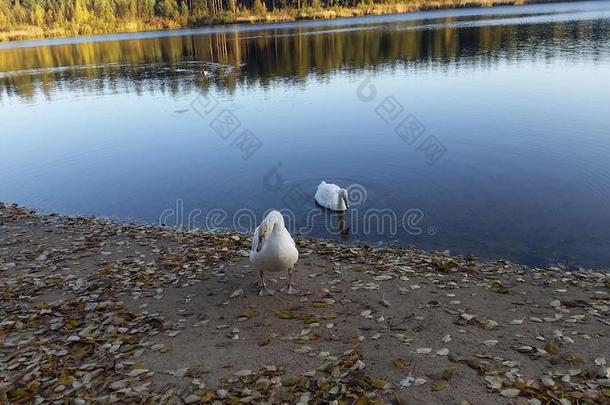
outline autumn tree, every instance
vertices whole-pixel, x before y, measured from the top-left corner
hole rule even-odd
[[[267,12],[267,8],[265,4],[260,0],[254,0],[253,5],[253,10],[255,14],[263,14]]]

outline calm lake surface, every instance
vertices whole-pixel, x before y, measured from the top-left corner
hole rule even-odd
[[[292,231],[341,240],[408,245],[490,258],[506,258],[536,266],[560,261],[585,266],[610,266],[610,1],[601,1],[479,9],[443,10],[400,15],[255,26],[230,26],[202,29],[0,44],[0,201],[15,202],[47,212],[109,216],[120,220],[197,227],[237,227],[244,231],[269,208],[284,209]],[[321,179],[351,187],[352,209],[344,219],[350,235],[337,236],[338,218],[316,208],[312,197]]]

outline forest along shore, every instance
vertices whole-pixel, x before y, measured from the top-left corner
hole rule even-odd
[[[76,0],[63,0],[52,2],[41,0],[32,0],[25,2],[15,2],[0,0],[0,42],[33,39],[169,29],[190,28],[221,24],[244,23],[265,23],[389,14],[404,13],[434,9],[469,7],[488,7],[498,5],[517,5],[554,2],[550,0],[417,0],[410,1],[372,2],[321,0],[171,0],[100,0],[96,1]]]
[[[607,403],[610,399],[610,277],[607,271],[529,268],[504,261],[488,262],[419,250],[342,245],[327,241],[296,239],[300,253],[295,279],[301,295],[258,297],[256,285],[257,273],[248,263],[249,237],[241,234],[182,230],[121,224],[102,219],[40,215],[23,207],[0,205],[0,402],[12,403],[65,401],[76,404],[150,401],[159,404],[172,400],[187,403],[262,403],[326,403],[335,399],[357,404],[416,403]],[[269,283],[278,290],[286,279],[272,279]]]

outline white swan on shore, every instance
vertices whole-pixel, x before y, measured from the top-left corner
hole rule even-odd
[[[334,184],[330,184],[323,181],[319,184],[315,196],[316,202],[321,206],[336,211],[346,211],[349,207],[348,191]]]
[[[299,254],[294,241],[284,224],[284,219],[280,212],[273,210],[267,215],[256,229],[253,236],[250,254],[250,260],[259,271],[261,285],[260,296],[266,296],[273,295],[274,291],[268,288],[264,279],[264,272],[278,272],[287,271],[288,275],[288,283],[286,287],[280,290],[288,294],[295,294],[298,292],[294,287],[292,283],[292,275],[294,266],[298,260]]]

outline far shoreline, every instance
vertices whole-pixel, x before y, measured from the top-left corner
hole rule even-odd
[[[418,12],[442,10],[477,9],[571,2],[571,0],[427,0],[423,3],[412,3],[376,4],[354,7],[342,7],[311,9],[280,9],[260,15],[248,13],[223,14],[209,17],[200,24],[177,25],[173,22],[167,22],[151,24],[146,21],[138,21],[133,24],[129,24],[129,30],[121,23],[115,24],[116,30],[96,30],[87,34],[71,35],[64,30],[52,29],[45,29],[34,26],[26,26],[10,31],[0,31],[0,49],[11,45],[28,47],[42,45],[37,41],[53,40],[75,40],[74,43],[84,42],[83,39],[92,39],[105,36],[127,34],[150,34],[137,39],[156,37],[155,33],[162,35],[173,33],[180,35],[180,31],[187,30],[211,29],[210,33],[215,32],[215,28],[221,28],[232,25],[257,27],[285,23],[293,23],[301,21],[322,21],[377,16],[409,14]],[[99,41],[110,40],[101,37]]]

